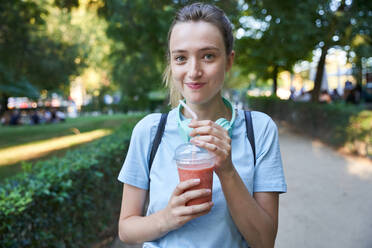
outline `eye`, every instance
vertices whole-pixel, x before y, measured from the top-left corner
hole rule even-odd
[[[181,56],[177,56],[174,58],[176,62],[181,63],[185,61],[187,59],[185,58],[187,57],[183,56],[179,55]]]
[[[204,59],[209,61],[214,59],[216,57],[212,54],[205,54],[204,57]]]

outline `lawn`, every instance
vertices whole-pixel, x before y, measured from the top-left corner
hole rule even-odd
[[[46,124],[35,126],[0,127],[0,180],[13,175],[21,171],[22,167],[21,165],[23,161],[34,162],[39,160],[46,159],[52,156],[63,156],[67,150],[73,149],[82,145],[109,134],[122,125],[127,119],[129,115],[120,114],[115,115],[103,115],[94,117],[92,116],[81,117],[73,119],[67,119],[65,123]]]
[[[32,126],[28,125],[26,126],[6,127],[0,126],[0,149],[37,141],[46,140],[52,138],[81,133],[101,129],[108,129],[112,130],[120,126],[125,120],[125,114],[117,114],[115,115],[88,116],[71,119],[67,119],[64,123],[46,124]]]

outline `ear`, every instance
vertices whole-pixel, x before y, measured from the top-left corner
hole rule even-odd
[[[233,64],[234,59],[235,55],[235,51],[233,49],[230,54],[227,56],[226,71],[227,73],[230,70]]]

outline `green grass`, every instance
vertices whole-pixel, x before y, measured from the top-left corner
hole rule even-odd
[[[66,122],[62,123],[45,124],[32,126],[28,125],[23,126],[9,127],[0,126],[0,149],[17,145],[58,137],[74,134],[80,131],[80,133],[99,129],[115,129],[125,122],[125,114],[117,114],[115,115],[104,115],[95,117],[91,116],[82,117],[71,119],[67,119]]]
[[[128,115],[122,114],[116,114],[114,115],[88,116],[71,119],[67,119],[65,123],[46,124],[34,126],[26,126],[6,127],[0,126],[0,151],[3,149],[14,146],[32,143],[39,141],[75,134],[78,132],[82,133],[100,129],[107,129],[114,130],[123,125],[126,120],[128,120]],[[22,162],[18,162],[14,164],[0,166],[0,181],[2,181],[6,178],[14,175],[22,171]],[[54,151],[35,159],[27,160],[27,162],[34,163],[40,160],[44,160],[54,156],[61,157],[69,150],[84,146],[85,144],[71,146],[67,149],[62,149]]]

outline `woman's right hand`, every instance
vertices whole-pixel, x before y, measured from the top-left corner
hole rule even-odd
[[[198,205],[186,206],[187,202],[193,199],[210,195],[211,191],[208,189],[203,189],[187,190],[199,184],[201,179],[191,179],[186,181],[180,182],[175,189],[165,209],[162,210],[163,219],[164,223],[163,223],[165,231],[171,231],[176,229],[182,226],[189,221],[200,216],[207,214],[211,209],[213,205],[213,202],[208,202]]]

